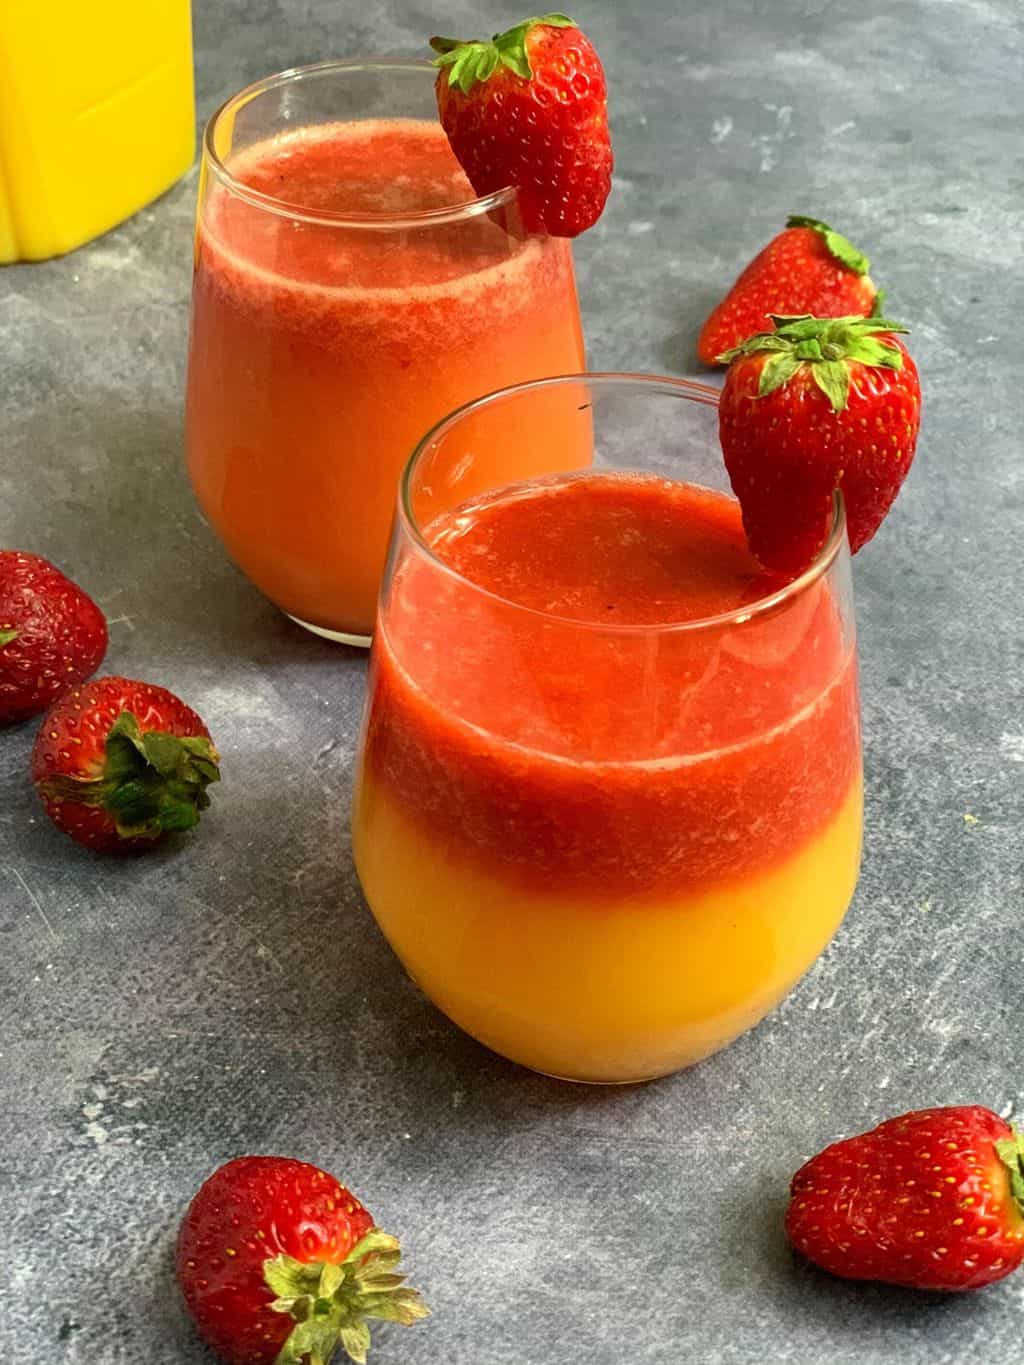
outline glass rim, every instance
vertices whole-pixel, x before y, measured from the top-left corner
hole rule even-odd
[[[721,390],[698,381],[648,373],[596,372],[553,376],[506,386],[464,403],[434,425],[417,444],[404,467],[399,483],[397,521],[418,549],[450,578],[503,606],[563,626],[621,635],[657,635],[703,631],[744,624],[762,617],[805,593],[828,572],[845,542],[847,527],[845,505],[840,488],[832,494],[832,519],[826,540],[808,567],[778,590],[725,612],[683,621],[644,624],[591,622],[524,605],[487,588],[452,567],[436,553],[424,536],[411,505],[411,483],[422,456],[446,433],[466,417],[501,400],[521,394],[580,383],[598,389],[631,388],[638,392],[670,394],[688,401],[718,409]]]
[[[433,65],[418,58],[377,58],[333,59],[287,69],[251,83],[222,102],[206,122],[202,140],[203,158],[217,179],[227,190],[254,207],[293,220],[317,225],[374,231],[389,231],[407,228],[440,226],[489,213],[514,201],[517,193],[513,186],[439,208],[398,214],[349,212],[311,209],[249,187],[233,175],[215,148],[215,136],[222,120],[237,113],[254,99],[279,87],[344,72],[407,71],[434,75]]]

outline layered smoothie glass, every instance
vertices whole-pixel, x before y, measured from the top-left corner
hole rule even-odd
[[[701,385],[649,377],[579,376],[515,387],[464,407],[425,437],[405,471],[374,645],[353,819],[355,860],[370,909],[410,974],[448,1017],[495,1051],[541,1072],[587,1082],[626,1082],[660,1075],[705,1057],[762,1019],[828,944],[851,899],[860,863],[862,790],[853,612],[844,515],[837,497],[830,539],[812,567],[791,583],[766,576],[749,553],[737,504],[728,493],[716,437],[716,392]],[[536,476],[525,455],[553,424],[568,438],[563,471]],[[487,467],[489,444],[514,438],[524,452],[523,478]]]
[[[458,404],[500,385],[583,367],[582,339],[569,242],[524,234],[514,190],[475,198],[437,119],[431,66],[416,61],[329,62],[284,73],[244,90],[221,107],[205,131],[198,213],[187,400],[187,459],[198,502],[230,554],[255,585],[300,623],[331,637],[364,644],[371,630],[401,465],[422,433]],[[497,478],[517,475],[517,452],[498,442],[487,453]],[[547,448],[534,452],[542,468]]]

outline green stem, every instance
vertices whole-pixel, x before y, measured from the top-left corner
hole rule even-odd
[[[995,1142],[997,1154],[1008,1172],[1012,1196],[1022,1217],[1024,1217],[1024,1133],[1011,1125],[1010,1137]]]

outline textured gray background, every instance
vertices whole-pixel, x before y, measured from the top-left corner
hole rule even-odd
[[[197,514],[180,464],[179,437],[195,173],[123,228],[63,261],[0,271],[0,541],[50,555],[89,586],[113,621],[107,669],[167,683],[203,712],[224,754],[225,779],[199,837],[139,861],[103,861],[77,850],[41,818],[25,777],[33,726],[0,735],[0,898],[3,1106],[0,1110],[0,1355],[5,1361],[206,1363],[178,1307],[169,1272],[174,1227],[196,1184],[219,1161],[244,1151],[288,1151],[336,1170],[404,1237],[409,1265],[437,1315],[413,1331],[384,1327],[375,1350],[379,1365],[549,1365],[958,1362],[1019,1360],[1024,1276],[977,1296],[948,1301],[831,1281],[790,1257],[779,1227],[789,1173],[820,1144],[913,1105],[980,1100],[1005,1113],[1024,1106],[1019,1050],[1024,732],[1020,608],[1022,391],[1019,361],[1022,35],[1017,0],[872,0],[858,4],[653,0],[633,16],[612,0],[579,11],[610,68],[618,183],[604,219],[577,247],[591,365],[692,374],[695,329],[726,283],[791,210],[829,217],[869,251],[911,338],[928,387],[919,460],[890,523],[857,561],[869,798],[865,868],[854,907],[831,950],[773,1017],[727,1052],[686,1074],[641,1088],[604,1092],[546,1082],[497,1059],[454,1030],[405,980],[360,900],[345,832],[364,662],[293,629],[235,573]],[[200,114],[270,68],[335,55],[416,51],[428,32],[489,30],[516,16],[495,3],[381,4],[352,19],[336,0],[201,0],[195,18]]]

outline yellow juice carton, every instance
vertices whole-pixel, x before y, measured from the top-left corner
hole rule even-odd
[[[119,223],[170,186],[192,164],[195,144],[190,0],[0,0],[0,263],[42,259],[68,251]]]

